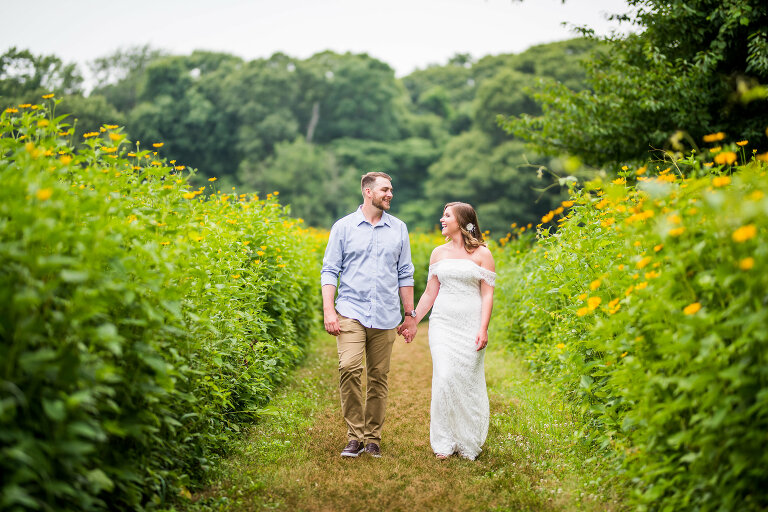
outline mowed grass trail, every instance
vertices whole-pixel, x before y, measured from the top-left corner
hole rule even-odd
[[[429,415],[431,376],[431,364],[426,323],[420,326],[417,338],[407,346],[399,336],[394,345],[390,376],[390,396],[379,460],[365,455],[350,460],[339,455],[346,442],[346,429],[340,411],[337,386],[337,362],[335,338],[322,335],[312,346],[306,362],[298,369],[260,421],[238,446],[233,447],[234,454],[217,472],[216,484],[193,497],[190,510],[297,510],[304,511],[417,510],[620,510],[620,493],[609,490],[618,484],[602,476],[598,458],[568,450],[574,428],[562,407],[544,386],[530,380],[520,361],[490,344],[486,358],[486,371],[491,407],[491,423],[485,449],[476,462],[453,457],[447,461],[436,460],[429,446]]]

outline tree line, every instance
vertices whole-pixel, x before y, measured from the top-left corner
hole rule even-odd
[[[538,115],[542,110],[524,90],[541,78],[581,91],[586,77],[581,61],[599,44],[582,38],[535,47],[516,55],[487,56],[476,60],[467,55],[456,55],[445,64],[426,67],[399,80],[390,65],[364,54],[322,52],[302,60],[278,52],[269,58],[247,61],[230,54],[196,51],[189,55],[169,55],[145,46],[122,50],[89,63],[96,85],[86,97],[78,69],[54,56],[39,56],[13,47],[2,56],[0,95],[5,106],[36,100],[37,95],[54,89],[64,95],[57,113],[68,112],[78,119],[74,137],[103,123],[123,124],[131,138],[145,147],[163,141],[162,153],[197,170],[200,183],[215,175],[223,191],[236,187],[263,194],[277,190],[294,215],[315,226],[330,227],[333,220],[353,210],[359,202],[359,175],[374,169],[391,173],[397,197],[392,211],[415,228],[430,229],[437,225],[443,203],[460,199],[478,206],[484,228],[503,235],[512,223],[533,223],[560,199],[558,190],[536,191],[547,186],[537,173],[537,166],[548,162],[525,148],[524,143],[498,126],[497,113]]]
[[[660,151],[672,156],[699,149],[704,134],[723,132],[732,140],[747,139],[755,152],[768,150],[768,30],[768,12],[762,0],[738,0],[716,3],[703,0],[627,0],[632,12],[612,16],[633,28],[629,33],[597,37],[587,28],[580,29],[583,37],[533,47],[521,53],[481,57],[457,54],[446,63],[421,69],[399,79],[388,64],[364,54],[322,52],[302,60],[280,53],[250,62],[230,54],[196,51],[189,55],[169,55],[145,46],[118,51],[89,63],[96,84],[86,97],[80,70],[54,56],[37,56],[13,47],[0,57],[0,100],[4,106],[31,101],[52,89],[65,95],[59,109],[78,119],[74,136],[105,122],[125,125],[130,136],[144,145],[164,141],[163,153],[197,170],[197,182],[216,175],[222,187],[235,186],[264,194],[277,190],[294,215],[315,226],[326,227],[359,203],[358,175],[371,170],[390,172],[397,195],[392,211],[415,228],[434,228],[445,201],[462,200],[476,205],[484,228],[502,237],[513,224],[535,223],[560,200],[566,175],[605,172],[655,159]]]

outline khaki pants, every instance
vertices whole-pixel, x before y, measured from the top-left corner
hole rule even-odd
[[[336,338],[339,358],[339,384],[342,413],[348,426],[348,440],[354,440],[380,443],[382,427],[384,422],[388,389],[387,378],[390,367],[390,358],[397,329],[377,329],[364,327],[356,320],[339,315],[340,335]],[[362,384],[363,358],[364,353],[367,367],[367,391],[365,403],[363,401]]]

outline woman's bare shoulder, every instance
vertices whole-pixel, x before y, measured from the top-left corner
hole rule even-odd
[[[474,255],[477,259],[475,260],[481,267],[495,272],[495,262],[492,253],[488,247],[484,246],[480,246],[475,251]]]
[[[434,248],[431,254],[430,259],[430,265],[435,263],[444,257],[444,254],[448,246],[448,242],[447,244],[440,245]]]

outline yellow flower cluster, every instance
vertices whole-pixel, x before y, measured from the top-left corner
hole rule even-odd
[[[689,315],[693,315],[698,312],[701,308],[702,307],[700,303],[699,302],[695,302],[690,304],[683,309],[684,314]]]
[[[742,243],[755,237],[757,233],[756,225],[750,224],[737,228],[732,234],[732,238],[735,242]]]
[[[722,152],[717,154],[714,158],[715,163],[722,165],[732,165],[736,162],[737,158],[737,154],[731,151]]]

